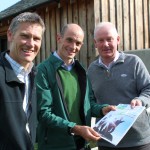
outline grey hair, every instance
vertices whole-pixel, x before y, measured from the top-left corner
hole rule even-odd
[[[42,19],[37,13],[25,12],[20,14],[19,15],[12,19],[11,23],[10,24],[9,29],[14,35],[15,33],[16,32],[18,28],[21,23],[29,23],[27,22],[31,23],[35,23],[36,25],[36,23],[40,25],[42,27],[43,31],[44,34],[45,29],[45,25]]]
[[[116,34],[117,37],[118,33],[118,32],[114,24],[110,22],[101,22],[95,27],[94,32],[94,39],[96,36],[97,32],[99,29],[104,27],[107,26],[111,27],[111,29],[113,29],[115,34]]]

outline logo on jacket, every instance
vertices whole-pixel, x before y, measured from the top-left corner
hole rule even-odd
[[[121,74],[121,77],[127,77],[127,74]]]

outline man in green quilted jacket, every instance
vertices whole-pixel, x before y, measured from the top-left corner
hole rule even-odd
[[[37,85],[38,109],[38,118],[39,122],[38,127],[38,142],[39,150],[73,150],[90,149],[87,143],[91,140],[96,141],[101,138],[99,134],[90,127],[91,123],[91,117],[99,117],[104,115],[111,110],[115,110],[115,106],[110,106],[106,104],[102,105],[96,104],[96,101],[92,91],[91,92],[91,87],[86,75],[86,72],[79,62],[75,57],[80,50],[83,43],[84,33],[80,26],[76,24],[68,24],[63,27],[61,33],[57,37],[58,46],[58,50],[51,54],[49,58],[43,62],[38,66],[38,71],[36,79]]]

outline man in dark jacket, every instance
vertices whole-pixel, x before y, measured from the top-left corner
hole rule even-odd
[[[100,139],[100,135],[91,128],[89,127],[91,122],[91,116],[95,117],[102,116],[113,108],[113,106],[100,105],[96,104],[95,100],[93,95],[84,69],[78,61],[74,58],[80,50],[83,43],[84,33],[81,27],[76,24],[68,24],[64,26],[61,32],[57,37],[58,46],[58,50],[51,54],[49,58],[40,64],[38,68],[37,79],[38,110],[38,117],[39,121],[38,130],[38,142],[39,150],[79,150],[84,148],[88,149],[89,147],[87,146],[85,141],[91,140],[96,141]]]
[[[45,30],[45,26],[40,16],[35,13],[26,12],[19,15],[13,19],[9,27],[7,34],[9,45],[9,50],[1,53],[0,56],[0,150],[34,150],[34,145],[36,134],[36,126],[37,122],[36,115],[36,96],[34,82],[35,70],[33,66],[33,60],[39,51],[41,46],[42,37]]]

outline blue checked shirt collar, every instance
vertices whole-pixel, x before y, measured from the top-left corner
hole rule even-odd
[[[70,65],[66,65],[65,62],[62,66],[64,69],[70,71],[73,67],[75,63],[75,62],[74,58],[72,62]],[[57,53],[56,50],[53,54],[53,55],[64,62]]]

